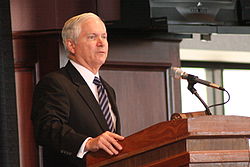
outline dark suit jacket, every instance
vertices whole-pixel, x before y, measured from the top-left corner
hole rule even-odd
[[[43,146],[43,151],[44,167],[67,167],[84,166],[84,160],[76,157],[82,143],[88,137],[95,137],[108,130],[108,126],[104,117],[103,116],[99,105],[87,84],[78,72],[69,61],[67,65],[56,72],[51,73],[44,77],[37,85],[34,92],[33,98],[32,117],[31,115],[34,127],[36,140],[38,144]],[[118,134],[120,133],[120,121],[117,109],[114,90],[101,78],[103,84],[106,89],[113,111],[117,119],[116,129]]]

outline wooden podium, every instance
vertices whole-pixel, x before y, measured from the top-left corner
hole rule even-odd
[[[190,166],[193,167],[212,167],[216,166],[231,167],[241,167],[250,165],[250,151],[249,147],[250,129],[250,117],[230,116],[203,116],[191,118],[175,120],[163,122],[152,126],[125,138],[124,140],[120,142],[123,147],[123,149],[118,156],[110,156],[102,150],[94,153],[88,153],[86,157],[86,163],[88,167],[100,166],[117,167],[168,167]]]

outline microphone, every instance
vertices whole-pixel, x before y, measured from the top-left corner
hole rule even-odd
[[[202,84],[207,86],[210,87],[225,91],[225,89],[219,85],[215,84],[216,83],[211,83],[211,82],[200,79],[196,76],[192,75],[182,71],[180,68],[175,67],[171,67],[171,72],[174,78],[177,79],[184,79],[189,80],[193,79],[194,82]]]

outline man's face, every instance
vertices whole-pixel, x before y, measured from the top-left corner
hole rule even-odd
[[[107,57],[108,51],[107,33],[106,30],[105,26],[103,22],[97,18],[91,17],[82,24],[80,25],[81,27],[81,31],[79,36],[77,40],[76,41],[73,51],[75,56],[75,60],[80,64],[87,68],[91,71],[95,73],[98,71],[102,64],[104,64]]]

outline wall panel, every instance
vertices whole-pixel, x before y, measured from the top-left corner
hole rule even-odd
[[[55,0],[11,0],[11,11],[12,27],[12,31],[27,31],[36,30],[53,29],[56,27],[56,23],[55,8]]]
[[[108,21],[116,21],[120,19],[120,0],[104,0],[106,1],[101,0],[95,1],[97,0],[11,0],[11,11],[12,27],[12,31],[33,31],[50,30],[61,29],[63,26],[65,21],[70,18],[76,15],[86,12],[93,12],[99,15],[103,20]]]
[[[13,33],[13,49],[14,55],[15,73],[16,85],[17,107],[18,129],[19,133],[20,165],[22,167],[39,167],[39,157],[38,148],[36,144],[34,136],[32,123],[31,118],[31,113],[33,90],[35,85],[39,78],[43,76],[49,72],[53,71],[59,68],[59,47],[58,45],[59,41],[58,37],[58,33],[52,32],[48,33],[28,32],[23,33]]]
[[[17,107],[18,105],[17,112],[18,117],[19,139],[19,146],[20,162],[20,166],[23,167],[37,167],[38,165],[38,149],[35,143],[34,133],[33,132],[32,123],[30,117],[31,115],[32,97],[34,85],[34,70],[31,68],[15,68],[16,89]]]
[[[103,70],[102,75],[113,87],[116,91],[117,99],[117,103],[121,119],[122,135],[127,136],[132,134],[136,132],[159,122],[165,121],[168,119],[167,114],[167,97],[165,77],[165,71],[154,71],[153,68],[150,72],[147,68],[147,71],[138,70],[138,71],[130,70]]]

